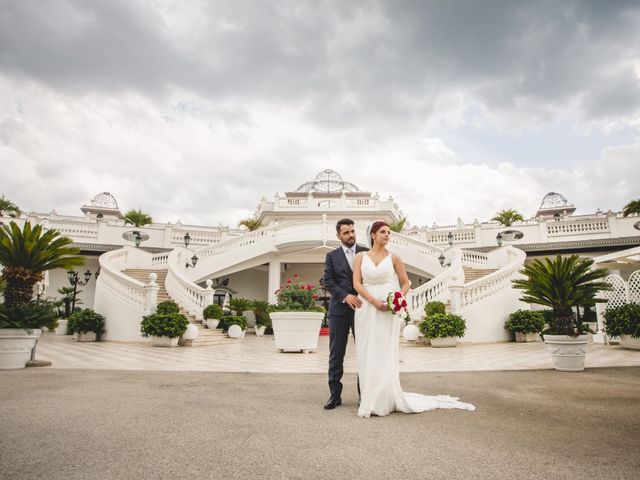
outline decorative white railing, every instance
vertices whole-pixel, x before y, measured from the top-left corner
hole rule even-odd
[[[448,235],[450,231],[453,236],[454,243],[474,242],[476,240],[475,229],[466,229],[464,230],[446,230],[430,233],[427,234],[427,240],[429,243],[440,244],[444,244],[448,242]]]
[[[167,264],[168,268],[167,275],[165,281],[165,289],[170,296],[175,301],[198,319],[201,320],[204,308],[213,302],[214,291],[210,286],[212,281],[208,280],[208,288],[203,288],[193,282],[183,275],[181,271],[186,261],[186,257],[192,252],[181,248],[175,248],[169,255]]]
[[[468,266],[472,267],[477,266],[487,266],[489,262],[488,255],[484,253],[473,251],[467,250],[462,251],[462,263],[464,266]]]
[[[389,243],[392,250],[394,246],[413,250],[417,253],[436,258],[441,254],[443,250],[428,243],[418,240],[414,238],[397,233],[392,233]],[[359,238],[364,238],[364,235]]]
[[[166,268],[168,264],[168,261],[170,252],[160,252],[162,253],[154,254],[151,259],[151,264],[152,268]]]
[[[519,271],[522,267],[526,258],[526,254],[521,250],[507,245],[507,252],[508,258],[506,264],[495,272],[471,282],[465,284],[460,293],[460,309],[477,304],[487,298],[507,288],[511,288],[511,282],[519,276]]]
[[[424,284],[408,292],[407,297],[409,305],[410,316],[414,319],[420,319],[423,314],[424,305],[428,302],[437,300],[446,303],[449,299],[449,286],[453,283],[456,278],[462,278],[464,276],[461,265],[461,259],[458,250],[454,250],[450,266]]]
[[[574,235],[578,234],[601,233],[610,232],[608,218],[603,218],[601,219],[596,219],[576,221],[551,222],[546,224],[547,232],[549,236]]]
[[[54,221],[49,221],[48,228],[57,230],[61,235],[70,237],[97,238],[99,233],[99,227],[96,223],[76,222],[66,221],[62,222]]]
[[[120,270],[125,268],[128,253],[126,249],[106,253],[100,256],[99,260],[100,268],[100,275],[98,279],[98,288],[102,289],[119,301],[140,311],[141,314],[144,313],[147,306],[147,295],[145,287],[143,283],[122,274]]]

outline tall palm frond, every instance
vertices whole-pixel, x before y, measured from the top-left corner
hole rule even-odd
[[[0,227],[0,264],[4,267],[2,275],[6,282],[4,294],[6,305],[27,304],[33,295],[33,286],[43,278],[43,272],[58,268],[67,269],[85,264],[84,258],[78,255],[81,250],[70,246],[73,242],[67,237],[62,237],[58,231],[53,229],[44,232],[41,225],[32,226],[27,220],[21,230],[15,221]]]
[[[390,230],[393,232],[399,233],[403,230],[406,223],[407,219],[406,217],[402,217],[396,222],[394,222],[389,225]]]
[[[494,221],[498,221],[502,225],[507,226],[511,226],[513,222],[519,221],[523,221],[524,219],[520,213],[513,209],[502,209],[490,220]]]
[[[572,307],[591,304],[605,301],[596,297],[599,291],[610,289],[609,285],[601,280],[609,273],[604,269],[591,269],[594,259],[582,259],[577,255],[572,255],[564,258],[557,254],[555,259],[537,259],[519,272],[528,278],[513,281],[514,288],[523,290],[521,301],[545,306],[553,309],[555,325],[551,326],[558,334],[569,335],[580,334],[582,325],[574,322],[572,311]]]
[[[7,200],[3,194],[0,198],[0,216],[6,215],[13,218],[20,216],[21,212],[20,208],[18,206],[8,199]]]
[[[248,218],[240,221],[238,225],[246,227],[249,231],[254,231],[259,229],[263,227],[262,221],[256,218]]]
[[[634,200],[630,201],[627,205],[626,204],[623,210],[623,215],[626,217],[632,214],[640,214],[640,199],[636,199],[638,200]]]
[[[130,210],[123,216],[125,225],[131,225],[135,227],[142,227],[152,223],[152,217],[140,209],[136,210]]]

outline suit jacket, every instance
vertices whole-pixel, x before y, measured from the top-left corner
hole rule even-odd
[[[357,294],[353,287],[353,272],[348,262],[342,246],[328,253],[326,257],[323,279],[324,287],[331,293],[328,315],[332,317],[353,315],[353,311],[349,305],[343,302],[348,294]],[[368,248],[356,244],[356,253],[368,251]]]

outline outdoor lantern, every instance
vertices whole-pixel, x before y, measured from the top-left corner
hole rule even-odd
[[[439,261],[441,266],[444,267],[445,263],[445,258],[442,252],[438,258]]]
[[[185,264],[186,268],[194,268],[196,265],[198,261],[198,257],[194,254],[191,258],[191,263],[188,263],[188,262]]]
[[[90,270],[88,270],[84,273],[85,281],[86,282],[88,282],[92,274]]]
[[[138,247],[139,247],[142,239],[140,232],[136,231],[135,233],[134,231],[134,238],[135,246]]]
[[[188,247],[191,238],[189,233],[188,232],[184,235],[183,239],[185,247]]]
[[[77,277],[77,273],[74,271],[69,270],[67,273],[68,279],[71,285],[73,285],[75,280]]]
[[[447,236],[447,240],[449,245],[452,246],[453,244],[453,234],[450,230]]]
[[[496,240],[499,247],[501,247],[503,243],[503,237],[501,233],[498,233],[496,237]]]

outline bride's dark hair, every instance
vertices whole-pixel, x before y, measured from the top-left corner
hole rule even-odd
[[[370,234],[370,239],[371,247],[375,246],[374,245],[374,236],[377,231],[384,226],[390,227],[389,226],[386,222],[380,220],[375,222],[371,225]]]

